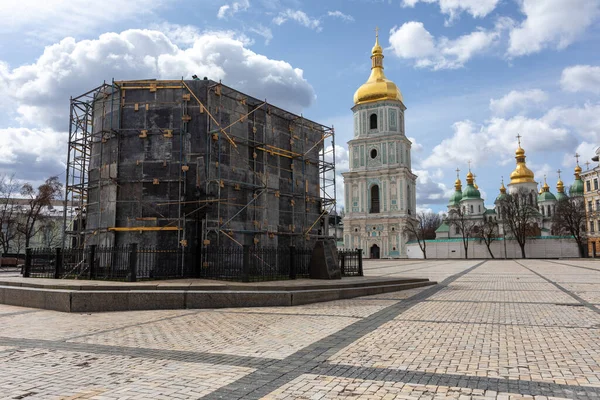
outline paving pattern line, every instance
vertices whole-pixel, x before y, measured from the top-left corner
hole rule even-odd
[[[583,305],[596,313],[600,314],[600,309],[593,304],[585,300],[576,294],[567,289],[559,284],[553,281],[548,278],[526,266],[520,262],[515,260],[516,263],[520,265],[524,268],[527,269],[542,278],[573,298]]]
[[[343,366],[328,364],[329,357],[411,308],[435,294],[459,278],[474,270],[488,261],[484,260],[464,270],[445,279],[437,285],[428,288],[398,303],[389,306],[340,330],[335,333],[304,348],[276,363],[260,368],[236,381],[217,390],[204,397],[206,399],[259,399],[304,374],[310,374],[314,371],[324,367],[344,371]]]
[[[518,393],[530,396],[540,396],[574,398],[598,398],[600,394],[600,388],[596,387],[567,385],[545,382],[521,380],[511,380],[496,378],[457,375],[405,370],[391,370],[379,368],[372,368],[349,366],[343,369],[337,368],[330,365],[324,365],[315,369],[310,373],[319,375],[391,382],[430,384],[434,381],[436,386],[444,386],[488,390],[496,392],[507,392]]]
[[[273,363],[280,362],[280,359],[265,358],[211,353],[194,351],[166,350],[151,348],[146,348],[79,343],[75,342],[67,342],[60,340],[47,340],[31,339],[0,337],[0,345],[7,346],[14,346],[14,349],[8,349],[1,352],[4,353],[14,351],[18,351],[18,348],[26,348],[44,350],[56,350],[68,352],[76,352],[96,354],[129,356],[143,358],[161,360],[170,360],[194,363],[203,363],[236,366],[254,368],[268,366]]]
[[[592,271],[596,272],[600,272],[600,269],[598,269],[587,267],[579,266],[562,262],[560,262],[549,260],[544,260],[545,262],[549,262],[555,264],[568,266],[570,267],[583,269]]]

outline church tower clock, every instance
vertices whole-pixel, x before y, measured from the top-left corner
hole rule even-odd
[[[406,239],[403,229],[410,219],[414,218],[416,211],[416,177],[411,170],[411,143],[405,135],[404,117],[406,108],[399,88],[385,76],[383,65],[383,50],[379,43],[377,34],[371,57],[372,63],[371,74],[367,81],[355,92],[353,112],[354,124],[354,138],[348,142],[350,167],[348,172],[343,173],[345,192],[345,209],[343,238],[345,248],[362,248],[366,258],[406,258]]]

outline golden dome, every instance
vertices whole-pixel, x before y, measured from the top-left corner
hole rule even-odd
[[[575,178],[578,179],[581,177],[579,176],[582,171],[582,168],[578,165],[577,165],[574,170],[575,172]]]
[[[461,179],[456,179],[455,183],[454,187],[455,185],[455,190],[460,191],[462,191],[462,184],[460,180]]]
[[[377,34],[375,46],[372,49],[372,67],[370,77],[354,94],[354,101],[355,105],[384,100],[392,100],[403,101],[402,95],[398,87],[391,81],[386,78],[383,69],[383,50],[379,43]]]
[[[557,183],[557,190],[559,193],[563,193],[564,191],[564,185],[563,181],[559,178],[558,182]]]
[[[503,179],[502,182],[500,189],[500,193],[503,194],[507,193],[506,192],[506,188],[503,182]]]
[[[511,184],[523,183],[528,182],[535,183],[534,178],[534,174],[531,170],[527,168],[525,160],[525,150],[521,147],[519,142],[519,146],[515,153],[516,154],[515,158],[516,158],[517,165],[514,171],[510,174]]]
[[[473,175],[471,171],[469,171],[466,177],[467,184],[472,185],[474,180]]]

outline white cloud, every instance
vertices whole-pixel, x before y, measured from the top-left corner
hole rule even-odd
[[[0,173],[15,174],[19,179],[27,181],[40,181],[53,174],[58,175],[64,172],[66,168],[65,158],[68,135],[66,132],[57,132],[49,129],[5,128],[0,130]]]
[[[146,21],[158,9],[173,1],[171,0],[105,0],[101,1],[85,0],[74,1],[54,0],[38,0],[16,1],[0,1],[0,15],[5,16],[0,27],[0,33],[7,34],[21,32],[42,42],[50,42],[69,35],[77,35],[92,32],[100,28],[105,28],[119,21],[142,18]]]
[[[68,122],[68,100],[70,96],[78,95],[99,85],[103,81],[147,78],[174,79],[189,77],[194,74],[216,80],[222,79],[224,83],[250,95],[269,101],[293,112],[298,112],[311,104],[315,97],[314,90],[303,77],[303,71],[293,67],[285,61],[273,60],[256,53],[245,47],[245,42],[232,33],[216,32],[204,33],[198,36],[193,43],[185,47],[176,46],[163,32],[147,30],[128,30],[121,33],[108,33],[101,35],[98,39],[77,41],[72,38],[67,38],[45,49],[36,62],[11,69],[4,64],[0,68],[0,94],[13,102],[24,126],[50,127],[58,131],[64,130]]]
[[[516,134],[522,135],[522,145],[528,151],[535,152],[552,151],[558,148],[568,148],[574,146],[575,140],[574,136],[564,127],[556,126],[544,119],[533,119],[522,116],[516,116],[509,119],[493,118],[482,125],[478,125],[468,120],[456,122],[453,126],[454,134],[449,138],[445,139],[433,149],[432,154],[421,163],[425,167],[443,167],[448,164],[464,165],[471,160],[474,166],[494,161],[504,165],[512,161],[516,147]]]
[[[217,16],[219,19],[223,19],[229,16],[232,16],[237,13],[242,11],[246,11],[250,6],[249,0],[240,0],[231,4],[227,4],[220,7],[218,11]]]
[[[600,66],[580,65],[573,66],[568,67],[563,70],[561,78],[561,86],[563,90],[570,92],[583,92],[585,91],[600,94]]]
[[[403,0],[402,5],[404,7],[414,7],[418,2],[429,3],[439,3],[440,9],[442,13],[449,15],[451,21],[464,11],[477,18],[485,17],[487,15],[495,9],[500,0]]]
[[[537,89],[531,89],[533,90],[519,91],[513,90],[503,97],[499,99],[490,99],[490,108],[495,115],[502,116],[511,113],[516,110],[526,111],[531,108],[533,108],[547,101],[548,96],[544,91]]]
[[[265,40],[265,44],[267,44],[268,45],[273,38],[273,35],[271,29],[260,24],[259,25],[255,27],[249,28],[249,31],[259,35],[263,37]]]
[[[595,104],[591,103],[587,103],[580,107],[555,107],[547,112],[543,119],[549,123],[556,125],[565,127],[575,132],[585,140],[591,141],[595,143],[600,143],[600,103]]]
[[[353,16],[345,14],[340,11],[336,10],[337,11],[328,11],[327,15],[331,17],[339,18],[347,22],[354,22],[355,20]]]
[[[521,56],[538,52],[547,47],[565,48],[578,38],[600,15],[600,2],[596,0],[521,0],[521,11],[526,17],[524,21],[510,32],[510,43],[507,55],[514,56]]]
[[[287,9],[274,18],[273,21],[276,25],[281,25],[290,20],[294,21],[305,27],[316,30],[318,32],[322,30],[321,23],[319,19],[309,17],[306,13],[300,10],[295,10]]]
[[[500,35],[499,29],[488,31],[481,29],[459,37],[455,39],[449,39],[445,37],[441,37],[437,40],[426,30],[421,22],[410,21],[399,27],[391,28],[389,42],[395,55],[401,58],[414,59],[416,67],[425,68],[430,68],[434,70],[460,68],[475,55],[485,51],[498,42]]]
[[[591,161],[591,158],[596,155],[595,151],[598,146],[598,144],[589,143],[589,142],[584,141],[578,145],[572,153],[563,155],[562,165],[565,169],[566,174],[562,176],[568,176],[569,173],[574,173],[574,169],[576,165],[576,161],[575,154],[579,154],[579,163],[585,172],[586,168],[587,170],[586,162],[590,162],[590,168],[594,168],[597,164]]]
[[[413,172],[418,176],[417,181],[416,191],[417,202],[421,207],[433,204],[443,204],[447,203],[449,196],[452,194],[453,190],[444,184],[439,182],[444,176],[441,170],[437,169],[432,172],[425,169],[413,169]]]

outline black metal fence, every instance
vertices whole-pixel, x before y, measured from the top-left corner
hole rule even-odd
[[[27,249],[23,273],[23,277],[50,278],[116,280],[129,281],[186,278],[199,278],[248,282],[253,281],[282,280],[310,277],[309,266],[312,253],[311,248],[236,246],[238,247],[203,246],[196,249],[180,248],[174,250],[139,247],[136,243],[124,246],[90,246],[86,248]],[[362,276],[362,259],[360,250],[340,250],[338,254],[338,260],[343,276]]]
[[[363,276],[362,255],[362,250],[358,249],[338,249],[338,261],[342,276]]]

